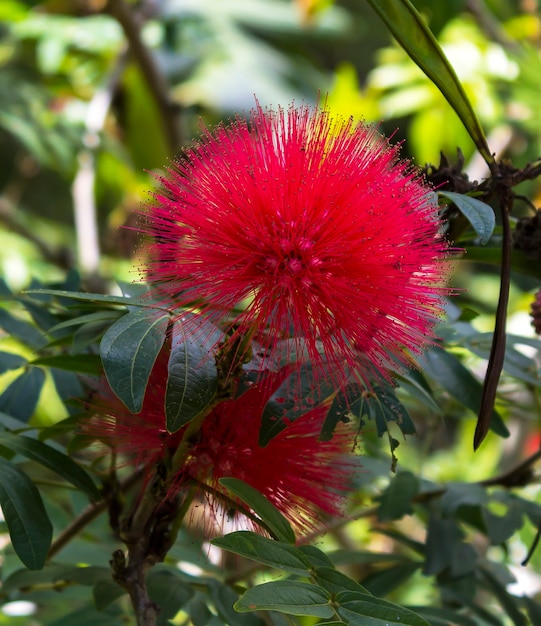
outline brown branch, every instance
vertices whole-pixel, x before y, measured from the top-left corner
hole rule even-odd
[[[500,211],[503,229],[500,288],[494,331],[488,365],[483,385],[481,402],[474,437],[474,450],[477,450],[485,438],[489,430],[498,386],[504,362],[506,346],[506,329],[507,311],[509,299],[511,270],[511,233],[509,217],[513,203],[513,197],[511,187],[501,185]]]
[[[182,138],[178,116],[178,108],[171,99],[169,93],[169,87],[151,52],[143,42],[141,35],[141,14],[137,15],[124,0],[109,0],[107,6],[108,12],[120,23],[128,42],[130,52],[137,63],[146,81],[159,110],[166,139],[169,145],[169,150],[172,156],[178,151],[182,143]]]
[[[495,42],[506,48],[518,48],[517,44],[507,36],[500,24],[493,16],[483,0],[466,0],[466,8],[471,14],[481,28],[490,39]]]
[[[89,504],[77,518],[59,534],[57,538],[52,543],[46,560],[49,561],[84,528],[102,513],[105,511],[111,500],[114,495],[112,491],[111,494],[105,497],[100,501]],[[143,470],[139,469],[119,483],[119,491],[126,492],[138,482],[142,476]]]

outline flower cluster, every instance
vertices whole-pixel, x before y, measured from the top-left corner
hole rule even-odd
[[[241,396],[217,404],[205,418],[198,434],[189,444],[187,455],[167,486],[170,498],[185,487],[195,485],[206,502],[210,504],[214,518],[219,521],[231,503],[226,491],[219,483],[221,477],[236,477],[256,488],[283,512],[298,530],[315,527],[317,518],[323,513],[334,516],[340,513],[343,497],[350,487],[352,475],[356,467],[355,458],[351,453],[353,444],[352,430],[344,425],[329,442],[319,442],[318,438],[328,407],[318,406],[292,423],[264,448],[259,447],[258,440],[263,410],[269,398],[286,376],[283,371],[269,375],[265,382],[252,385]],[[92,401],[92,407],[98,416],[84,424],[87,435],[95,436],[125,457],[145,466],[149,481],[156,463],[171,457],[186,436],[186,428],[170,434],[165,429],[164,403],[168,353],[163,350],[152,372],[141,413],[134,415],[116,398],[104,379]]]
[[[188,311],[220,327],[220,343],[208,352],[226,378],[239,375],[257,345],[256,376],[251,387],[235,397],[236,384],[223,386],[229,395],[209,409],[195,435],[186,426],[174,433],[167,432],[164,405],[168,351],[163,349],[151,376],[141,413],[132,416],[105,386],[96,400],[102,415],[86,429],[147,468],[184,450],[169,476],[171,493],[179,493],[188,485],[198,485],[214,509],[227,500],[219,479],[226,476],[239,478],[260,491],[300,529],[313,526],[318,512],[337,515],[355,466],[351,453],[352,433],[341,424],[331,441],[317,440],[332,396],[300,413],[263,448],[258,445],[263,412],[271,396],[293,372],[299,372],[299,382],[306,387],[300,372],[310,371],[312,383],[343,390],[353,381],[370,391],[373,380],[388,379],[433,341],[435,325],[444,307],[447,245],[440,235],[440,220],[433,193],[408,162],[399,160],[397,150],[372,126],[332,118],[328,111],[304,106],[265,112],[258,104],[247,120],[238,117],[229,125],[206,131],[163,176],[141,229],[150,238],[143,259],[143,272],[154,297],[181,317]],[[283,345],[293,357],[283,360]]]
[[[231,125],[205,131],[201,140],[186,151],[161,181],[162,187],[149,210],[144,231],[152,237],[145,260],[146,278],[164,302],[172,307],[195,308],[240,335],[255,337],[270,354],[280,339],[291,336],[305,347],[312,363],[342,387],[351,375],[370,387],[370,378],[389,377],[389,373],[409,364],[411,353],[419,353],[433,341],[433,329],[442,311],[447,245],[439,234],[440,223],[433,195],[409,164],[398,159],[397,150],[374,127],[332,118],[328,111],[303,107],[268,112],[258,106],[247,121],[237,118]]]

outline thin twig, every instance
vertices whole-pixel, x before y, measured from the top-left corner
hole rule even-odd
[[[110,499],[106,497],[98,502],[93,502],[87,506],[79,516],[68,526],[64,529],[52,543],[47,558],[48,562],[70,541],[78,535],[80,531],[106,510]],[[143,473],[143,469],[139,469],[118,484],[120,492],[126,492],[139,481]]]
[[[151,52],[143,42],[141,35],[141,18],[133,12],[129,5],[123,0],[109,0],[108,5],[109,13],[120,23],[128,42],[130,51],[141,70],[159,110],[164,130],[165,137],[168,142],[170,154],[174,155],[180,148],[182,140],[178,115],[178,108],[171,99],[168,85]]]

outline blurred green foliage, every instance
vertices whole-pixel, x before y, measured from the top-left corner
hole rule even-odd
[[[19,290],[30,287],[111,292],[118,281],[137,280],[136,239],[131,228],[161,169],[201,128],[250,110],[256,97],[263,105],[288,105],[291,101],[326,102],[333,113],[377,123],[383,131],[404,142],[403,153],[420,165],[439,163],[442,150],[453,163],[460,148],[470,177],[479,180],[489,175],[462,123],[438,90],[390,36],[367,2],[296,0],[176,0],[124,3],[133,22],[123,23],[105,0],[2,0],[0,11],[0,262],[2,302],[0,326],[0,422],[7,432],[45,442],[93,472],[94,460],[75,435],[74,416],[81,406],[68,400],[83,393],[77,373],[92,374],[97,342],[122,310],[117,303],[77,302],[54,296],[20,295]],[[467,225],[459,244],[469,252],[457,262],[453,281],[459,292],[440,331],[443,345],[429,352],[421,366],[400,380],[396,395],[418,434],[406,438],[385,408],[366,407],[361,438],[364,466],[345,522],[332,526],[318,545],[335,565],[378,597],[413,608],[431,624],[541,624],[541,551],[534,552],[527,568],[519,567],[541,524],[541,494],[530,465],[505,483],[506,473],[539,450],[541,417],[539,343],[529,328],[528,310],[539,283],[539,261],[516,255],[509,311],[509,344],[492,427],[507,440],[492,435],[475,455],[471,449],[476,405],[488,354],[498,289],[501,227],[499,222],[486,248],[480,247],[479,231]],[[491,0],[432,2],[416,2],[453,66],[498,158],[509,159],[519,168],[540,158],[541,146],[540,90],[541,22],[538,1]],[[130,605],[110,578],[108,560],[118,545],[103,514],[92,520],[42,572],[23,571],[2,527],[1,604],[28,598],[34,616],[12,617],[0,611],[0,624],[131,624]],[[232,611],[241,589],[284,573],[277,562],[274,573],[223,557],[220,566],[194,528],[183,528],[166,564],[155,570],[150,586],[157,602],[172,602],[162,624],[262,624],[260,617]],[[74,489],[62,464],[39,465],[35,458],[6,448],[0,440],[0,454],[38,486],[57,537],[88,505],[88,496]],[[541,204],[540,179],[520,184],[512,224]],[[151,69],[146,68],[128,33],[134,28]],[[81,215],[90,219],[97,241],[77,223]],[[385,421],[391,447],[379,437],[378,416]],[[83,265],[85,248],[95,253],[98,263]],[[34,359],[63,355],[58,367]],[[278,626],[290,622],[274,612],[267,619]],[[164,123],[163,97],[176,138]],[[313,625],[315,618],[300,617],[296,623]],[[389,471],[397,455],[398,473]]]

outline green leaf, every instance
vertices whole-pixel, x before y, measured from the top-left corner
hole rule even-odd
[[[23,366],[27,363],[27,359],[17,354],[12,353],[3,351],[0,351],[0,375],[8,371],[18,369]]]
[[[228,477],[219,479],[219,483],[245,503],[266,525],[267,527],[278,540],[293,544],[295,543],[295,535],[288,521],[274,505],[257,490],[243,481],[232,477]]]
[[[25,371],[8,386],[0,396],[0,411],[11,415],[14,417],[23,421],[28,421],[32,416],[37,406],[45,379],[45,372],[39,368],[30,368]]]
[[[376,597],[349,591],[339,592],[334,598],[337,605],[337,611],[340,617],[351,626],[431,626],[425,619],[408,609]]]
[[[165,340],[165,335],[170,319],[168,315],[154,310],[143,309],[130,312],[111,325],[103,337],[100,346],[100,353],[107,379],[113,391],[132,413],[138,413],[141,409],[148,380],[154,364]]]
[[[457,610],[436,607],[424,606],[410,606],[409,609],[417,613],[428,620],[431,626],[450,626],[451,624],[454,626],[477,626],[477,622],[469,617],[458,613]]]
[[[288,543],[283,543],[266,538],[249,531],[237,531],[211,541],[213,545],[268,566],[301,576],[309,576],[311,565],[301,551]]]
[[[479,410],[482,392],[482,385],[460,361],[457,357],[447,351],[440,348],[433,348],[418,360],[426,375],[440,384],[458,402],[475,413]],[[509,432],[498,412],[494,410],[492,414],[491,429],[501,437],[509,437]]]
[[[234,604],[238,599],[238,594],[233,591],[229,586],[216,580],[209,580],[208,585],[210,597],[219,616],[227,626],[263,626],[262,620],[255,615],[238,613],[234,608]]]
[[[101,322],[111,322],[117,319],[124,314],[124,310],[119,309],[115,310],[104,310],[78,316],[75,318],[66,320],[57,324],[48,330],[52,333],[59,330],[64,330],[76,326],[80,326],[88,323]]]
[[[303,364],[290,375],[279,387],[269,399],[263,410],[261,426],[259,437],[259,445],[264,448],[271,440],[299,417],[312,410],[323,401],[331,397],[335,391],[333,386],[320,372],[314,371],[313,366]]]
[[[28,430],[30,428],[27,423],[0,411],[0,427],[4,429],[8,429],[12,431],[24,430]]]
[[[354,580],[337,570],[331,567],[318,567],[315,572],[315,582],[329,592],[333,596],[340,592],[346,590],[364,594],[370,595],[370,592]]]
[[[434,398],[433,393],[425,379],[421,371],[409,369],[405,373],[395,376],[399,384],[399,388],[407,397],[414,398],[425,405],[431,412],[437,415],[441,414],[441,409]]]
[[[378,511],[378,521],[382,522],[399,519],[405,515],[409,514],[413,511],[412,506],[412,500],[419,492],[420,486],[418,477],[408,471],[403,471],[395,475],[391,480],[389,485],[380,498],[380,505]]]
[[[26,588],[31,588],[38,585],[43,585],[60,580],[66,580],[67,573],[72,571],[74,566],[70,565],[61,565],[48,563],[39,571],[30,571],[27,569],[18,569],[8,575],[2,582],[2,588],[3,592],[8,593]]]
[[[194,593],[193,589],[188,585],[180,580],[178,576],[170,571],[161,570],[150,572],[147,578],[147,587],[150,600],[155,603],[161,608],[156,622],[156,626],[168,626],[170,621],[178,612],[193,597]]]
[[[116,296],[100,294],[51,289],[31,289],[25,291],[26,294],[47,295],[52,295],[61,298],[65,298],[104,304],[111,304],[127,306],[129,305],[133,306],[150,307],[152,303],[146,299],[139,300],[124,296]],[[158,309],[163,307],[156,306],[152,308]]]
[[[379,385],[373,384],[373,394],[366,396],[362,405],[361,417],[365,416],[374,421],[376,425],[377,432],[380,437],[389,431],[388,426],[389,422],[395,422],[405,436],[415,434],[415,427],[405,407],[397,398],[391,386],[387,384]]]
[[[44,346],[46,342],[44,335],[32,325],[11,315],[4,308],[0,308],[0,327],[9,335],[15,337],[24,344],[29,346],[37,350]]]
[[[539,347],[539,339],[509,334],[506,337],[507,343],[503,366],[503,368],[506,372],[524,382],[541,387],[541,371],[535,359],[528,357],[517,350],[514,346],[521,345],[525,345],[537,348]],[[489,359],[493,337],[493,333],[489,332],[483,333],[475,333],[461,334],[459,341],[460,345],[468,349],[475,354],[482,358]]]
[[[455,521],[451,519],[441,519],[432,514],[428,523],[426,543],[426,558],[422,573],[427,576],[436,575],[442,572],[451,565],[457,547],[461,542],[463,538],[463,534]]]
[[[90,354],[82,355],[72,355],[60,354],[46,357],[41,357],[29,362],[30,365],[39,366],[53,367],[67,371],[90,375],[99,375],[102,369],[102,362],[99,356]]]
[[[505,587],[486,567],[481,567],[480,571],[488,586],[492,591],[495,597],[498,601],[515,626],[528,626],[529,622],[525,615],[520,610],[519,600],[509,593],[507,591]]]
[[[447,198],[452,201],[459,210],[468,220],[479,237],[482,244],[486,244],[490,239],[494,231],[495,225],[495,216],[493,208],[485,203],[472,197],[462,194],[446,191],[437,191],[438,195]]]
[[[313,545],[308,544],[298,546],[297,549],[301,551],[306,558],[310,564],[312,568],[316,568],[327,567],[332,569],[334,567],[333,563],[326,553],[321,550]]]
[[[466,253],[456,259],[470,262],[475,261],[492,265],[501,268],[501,247],[494,247],[490,246],[482,247],[475,245],[464,245],[460,247],[465,247]],[[526,252],[518,250],[511,250],[511,266],[513,270],[527,276],[533,276],[541,280],[541,263],[535,263]]]
[[[111,576],[111,572],[109,568],[97,566],[71,566],[63,567],[63,570],[53,574],[52,579],[55,582],[62,581],[66,581],[86,586],[93,586],[98,582],[102,580],[108,580]]]
[[[445,492],[441,499],[441,512],[444,517],[451,517],[460,507],[469,506],[480,506],[484,504],[488,501],[488,496],[485,488],[478,484],[472,483],[451,482],[446,485]]]
[[[72,341],[70,351],[73,354],[78,354],[86,352],[89,347],[94,351],[95,345],[99,343],[111,325],[108,320],[103,320],[101,321],[89,322],[80,326],[72,335]]]
[[[410,561],[387,567],[377,571],[363,580],[363,584],[369,592],[376,596],[385,596],[393,592],[394,590],[407,581],[422,567],[422,563]]]
[[[459,117],[473,140],[477,148],[487,163],[492,163],[494,159],[488,147],[484,133],[476,115],[454,70],[434,36],[421,16],[409,0],[368,0],[372,7],[384,22],[400,45],[418,66],[438,88]]]
[[[503,516],[496,515],[491,512],[485,507],[482,508],[482,515],[487,531],[488,536],[492,544],[499,545],[510,539],[516,533],[523,527],[523,512],[518,505],[511,506]]]
[[[7,525],[14,550],[24,565],[30,570],[41,569],[44,565],[51,544],[53,529],[44,507],[40,494],[31,480],[13,464],[0,458],[0,504]]]
[[[0,444],[15,452],[44,466],[60,475],[66,480],[88,494],[92,499],[97,500],[101,499],[101,495],[94,482],[88,474],[68,456],[40,441],[28,437],[7,432],[0,432]]]
[[[63,401],[66,408],[70,414],[80,412],[81,406],[73,400],[83,397],[83,389],[80,380],[76,374],[72,372],[58,369],[53,367],[50,371],[57,392],[61,400]]]
[[[169,432],[174,433],[210,406],[218,388],[218,373],[215,360],[214,349],[224,340],[224,335],[221,331],[202,316],[187,313],[173,323],[171,352],[168,367],[169,374],[166,388],[165,401],[166,425]]]
[[[353,417],[361,414],[365,396],[366,390],[363,386],[356,384],[351,384],[344,390],[340,390],[335,396],[328,411],[319,437],[320,441],[330,441],[339,422],[348,422]]]
[[[235,609],[240,612],[247,612],[259,610],[272,610],[292,615],[304,615],[325,618],[333,618],[334,612],[330,604],[331,598],[329,593],[320,587],[312,584],[286,580],[281,580],[262,584],[249,589],[244,594],[235,604]]]
[[[112,580],[99,580],[94,586],[92,592],[95,606],[98,611],[102,611],[104,609],[117,599],[127,594],[127,591],[121,587],[115,582]]]
[[[57,619],[48,622],[47,626],[125,626],[125,621],[118,616],[109,614],[103,611],[97,611],[93,606],[89,605],[78,609]]]

